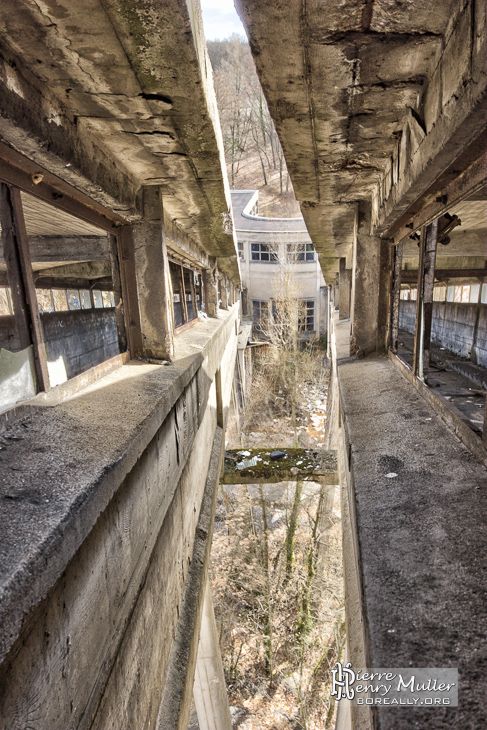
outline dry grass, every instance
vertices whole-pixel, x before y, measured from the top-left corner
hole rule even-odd
[[[295,556],[291,580],[285,581],[285,541],[295,486],[293,482],[277,485],[264,485],[261,495],[258,485],[223,487],[219,497],[212,554],[212,585],[231,705],[235,708],[234,726],[244,730],[298,728],[317,730],[333,727],[333,709],[328,717],[331,679],[330,670],[340,653],[343,642],[343,599],[339,497],[336,491],[325,573],[325,589],[321,605],[313,605],[307,630],[300,633],[298,628],[302,613],[303,594],[308,589],[308,555],[313,545],[312,530],[318,507],[319,485],[305,482],[295,539]],[[245,446],[293,446],[297,430],[300,445],[320,448],[325,440],[328,375],[325,361],[321,355],[303,353],[308,359],[307,377],[299,387],[296,430],[291,418],[288,397],[275,374],[280,368],[269,367],[268,359],[272,354],[264,352],[260,366],[254,367],[254,379],[246,423]],[[269,609],[272,615],[273,683],[269,678],[264,629]],[[234,424],[228,432],[230,449],[242,446]],[[268,547],[268,574],[263,565],[264,541]],[[268,531],[264,533],[262,495],[264,496]],[[266,589],[266,579],[270,584],[269,596]]]

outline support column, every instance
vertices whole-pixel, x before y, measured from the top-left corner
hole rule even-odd
[[[351,355],[364,356],[373,352],[383,350],[385,346],[383,339],[383,322],[386,321],[384,306],[387,302],[387,284],[388,280],[384,275],[384,269],[383,262],[388,251],[388,242],[371,232],[371,204],[365,201],[360,201],[358,212],[358,225],[354,243],[353,294],[352,313]]]
[[[327,358],[330,359],[331,357],[331,341],[332,323],[332,319],[334,307],[332,300],[332,285],[328,285],[327,289],[328,293],[327,300]]]
[[[416,318],[414,349],[413,373],[427,382],[427,378],[430,358],[430,347],[433,304],[433,298],[436,256],[438,221],[437,219],[421,230],[420,256],[418,275]]]
[[[216,624],[215,620],[210,586],[207,579],[202,618],[193,692],[200,730],[231,730],[232,723],[224,677]]]
[[[155,186],[145,186],[142,190],[143,221],[133,224],[134,247],[142,342],[142,353],[144,357],[167,360],[173,355],[173,334],[172,327],[169,268],[164,230],[162,196],[159,188]]]
[[[400,314],[401,271],[402,269],[402,253],[403,245],[402,241],[393,248],[394,258],[394,272],[392,296],[391,336],[391,350],[397,354],[398,346],[399,318]]]
[[[350,314],[350,271],[346,269],[346,258],[340,258],[339,281],[339,319],[341,320],[349,318]]]
[[[221,280],[221,308],[224,309],[228,309],[228,299],[227,280],[225,276]]]
[[[216,268],[206,270],[206,312],[209,317],[217,317],[218,303],[218,282]]]

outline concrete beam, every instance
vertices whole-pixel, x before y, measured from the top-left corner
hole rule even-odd
[[[75,263],[62,265],[58,266],[42,268],[36,268],[34,272],[35,279],[41,278],[78,279],[83,279],[92,280],[100,278],[106,278],[111,276],[111,269],[109,261],[86,261]]]
[[[333,485],[337,483],[337,464],[335,451],[315,451],[299,448],[287,448],[279,449],[284,455],[278,460],[272,460],[271,453],[277,450],[272,448],[262,449],[246,449],[250,456],[240,450],[226,450],[225,455],[225,467],[221,480],[221,484],[272,483],[277,483],[283,481],[317,481],[323,484]]]
[[[227,259],[228,273],[238,283],[239,275],[234,236],[223,231],[222,218],[230,209],[230,197],[209,60],[205,49],[200,8],[197,2],[161,3],[157,0],[147,0],[142,7],[136,0],[120,3],[115,0],[79,0],[75,7],[67,0],[40,6],[31,0],[24,2],[3,4],[0,10],[2,51],[0,55],[0,136],[10,145],[126,219],[137,220],[141,211],[137,193],[141,185],[158,185],[164,191],[166,211],[179,227],[210,255]]]
[[[221,656],[217,629],[214,612],[210,584],[207,578],[204,600],[193,693],[200,730],[232,730],[232,720],[230,712]]]

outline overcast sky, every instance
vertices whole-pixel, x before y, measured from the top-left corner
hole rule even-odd
[[[242,24],[237,14],[232,0],[201,0],[201,4],[205,34],[207,40],[214,40],[227,38],[234,33],[236,33],[245,37],[245,32]]]

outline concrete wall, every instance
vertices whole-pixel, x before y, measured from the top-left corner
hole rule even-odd
[[[42,486],[47,478],[50,499],[37,495],[39,502],[29,519],[24,500],[13,505],[26,533],[15,558],[15,535],[5,535],[6,555],[10,551],[9,588],[2,595],[2,615],[7,616],[0,656],[6,655],[0,667],[1,730],[31,726],[42,730],[156,728],[161,696],[180,697],[174,728],[187,727],[190,700],[181,685],[192,687],[200,616],[193,615],[188,629],[188,611],[183,609],[186,581],[191,570],[203,575],[208,559],[194,561],[195,534],[211,542],[211,529],[197,530],[217,426],[218,411],[224,416],[229,405],[235,364],[239,308],[236,304],[225,317],[199,324],[177,337],[176,359],[168,367],[131,362],[66,404],[36,412],[21,431],[38,453],[35,468]],[[54,465],[47,457],[54,435],[62,428],[64,446]],[[180,651],[173,648],[181,635],[194,646],[187,662],[180,662]],[[193,614],[202,610],[202,594],[194,603]],[[76,449],[83,454],[77,475]],[[15,568],[18,560],[29,565],[25,571]],[[70,474],[70,490],[66,491],[66,467]],[[8,509],[12,500],[2,500]]]
[[[487,367],[487,306],[474,304],[445,302],[447,303],[434,302],[431,338],[433,342],[463,357],[470,358],[479,365]],[[408,332],[414,332],[416,309],[416,302],[401,300],[399,326]]]
[[[47,359],[52,362],[62,356],[69,379],[100,363],[118,354],[119,350],[115,313],[114,309],[92,309],[61,312],[45,313],[41,314],[41,321],[43,326],[46,343]]]

